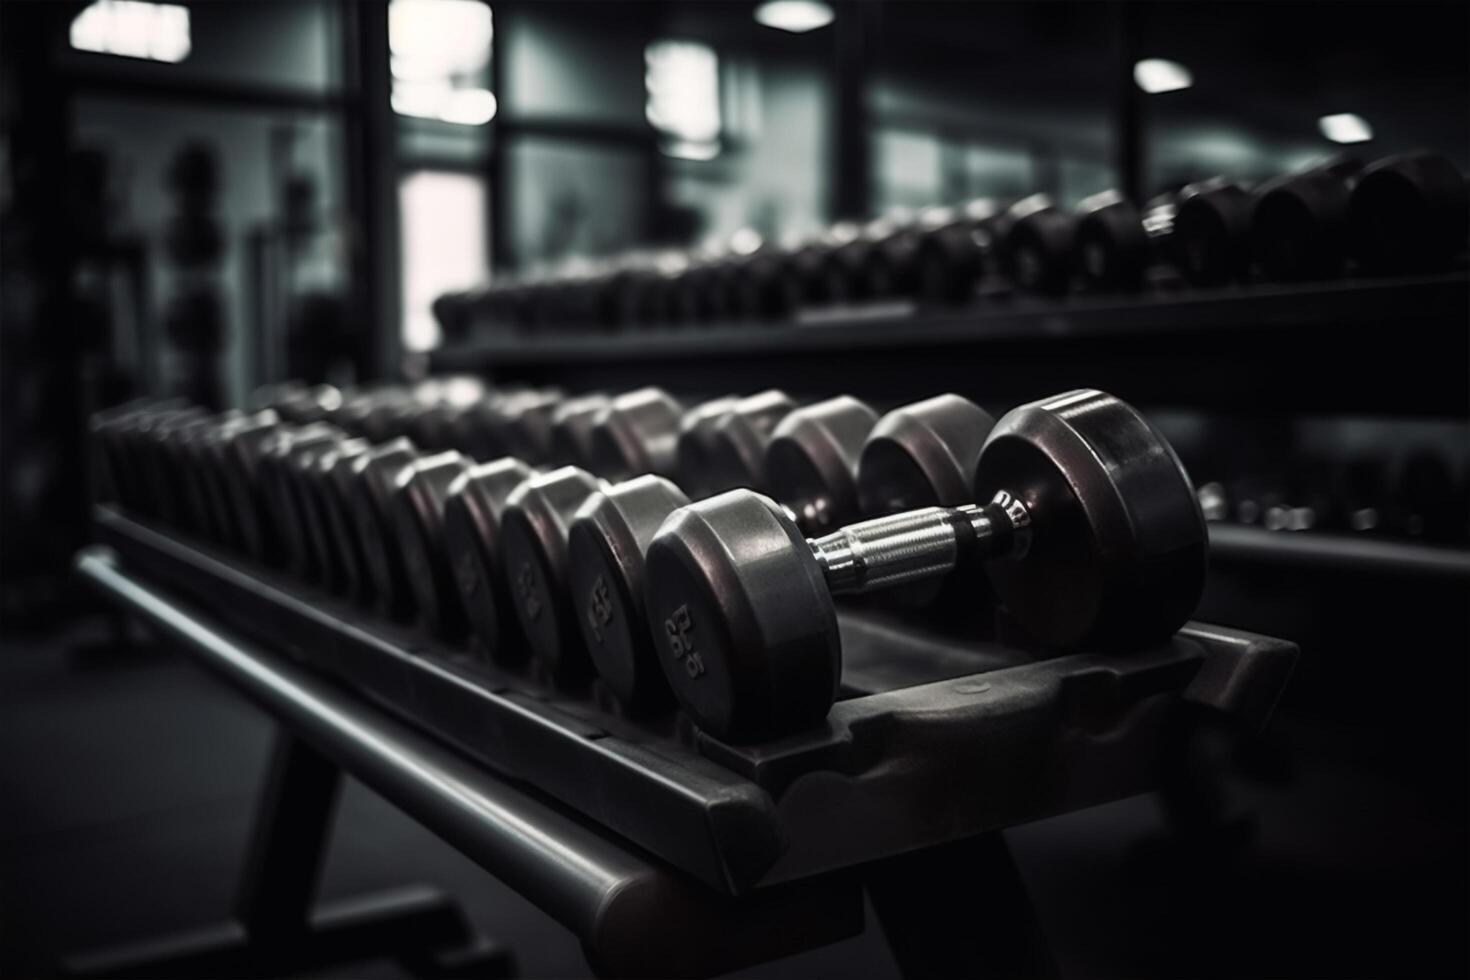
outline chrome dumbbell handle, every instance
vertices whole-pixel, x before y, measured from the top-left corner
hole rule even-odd
[[[972,556],[979,560],[1024,556],[1030,541],[1030,511],[1022,500],[1006,491],[999,491],[987,505],[966,505],[952,508],[930,507],[855,523],[808,542],[832,594],[860,594],[942,576]]]

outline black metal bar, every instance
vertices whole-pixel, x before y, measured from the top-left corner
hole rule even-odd
[[[284,729],[277,733],[271,761],[256,813],[256,821],[244,864],[244,874],[237,902],[237,914],[250,936],[262,938],[299,934],[305,930],[327,848],[332,817],[340,783],[340,771],[325,758]]]
[[[876,863],[866,873],[868,894],[902,975],[911,979],[961,977],[1028,978],[1056,976],[1056,970],[1034,910],[1002,834],[994,832]]]
[[[615,842],[580,819],[513,788],[449,748],[395,720],[341,688],[256,647],[200,617],[117,565],[108,550],[94,547],[79,554],[75,567],[87,582],[152,626],[160,637],[179,646],[238,689],[313,747],[373,788],[573,931],[582,941],[590,959],[605,973],[646,976],[720,973],[853,935],[862,929],[861,889],[850,875],[830,875],[765,890],[737,901],[724,897]]]
[[[166,103],[206,106],[212,108],[252,109],[264,111],[283,110],[312,113],[335,113],[350,105],[351,96],[337,93],[204,79],[194,75],[184,82],[168,76],[120,71],[110,64],[95,66],[71,66],[63,69],[63,77],[83,96],[109,99],[124,98],[146,101],[152,104]]]
[[[341,5],[346,78],[353,94],[344,116],[346,184],[358,225],[352,252],[352,268],[358,320],[362,327],[357,338],[355,357],[358,379],[396,376],[401,354],[399,233],[395,122],[390,105],[390,78],[386,4],[383,0],[345,1]]]
[[[1210,526],[1212,560],[1227,562],[1258,562],[1387,575],[1412,575],[1470,579],[1470,549],[1327,532],[1277,532],[1251,526],[1217,523]]]
[[[835,22],[835,59],[833,63],[833,121],[832,142],[835,163],[832,184],[831,217],[837,219],[862,220],[872,217],[870,142],[872,131],[867,102],[867,87],[871,74],[874,38],[879,7],[869,0],[842,5]]]
[[[1139,53],[1144,14],[1140,4],[1123,0],[1115,0],[1111,9],[1116,41],[1113,52],[1115,81],[1114,100],[1114,164],[1118,188],[1128,199],[1142,202],[1146,180],[1145,129],[1143,95],[1133,80],[1133,68]]]

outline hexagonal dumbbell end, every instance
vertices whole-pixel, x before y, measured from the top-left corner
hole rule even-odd
[[[398,474],[393,499],[394,526],[408,579],[421,617],[432,632],[453,640],[463,634],[467,624],[445,543],[444,510],[451,484],[472,466],[469,458],[456,451],[448,451],[416,460]]]
[[[566,400],[557,406],[552,417],[551,460],[553,465],[593,466],[593,431],[598,417],[610,407],[610,399],[605,395],[596,393]]]
[[[870,406],[850,396],[841,396],[795,410],[782,419],[773,432],[766,450],[765,468],[771,496],[792,511],[804,533],[820,533],[856,519],[860,514],[856,473],[862,449],[878,421],[878,415]]]
[[[575,514],[568,538],[568,573],[572,600],[585,644],[600,677],[619,700],[632,714],[653,713],[674,703],[646,625],[644,601],[644,554],[658,528],[673,511],[689,503],[688,497],[666,478],[646,474],[593,494]]]
[[[501,522],[506,502],[515,488],[535,475],[535,470],[518,460],[507,457],[473,466],[456,478],[449,491],[444,510],[445,543],[462,605],[483,649],[495,661],[514,666],[524,661],[530,650],[526,644],[504,641],[509,619],[513,620],[511,598],[506,586],[501,543]]]
[[[662,389],[651,387],[629,392],[612,399],[608,409],[594,420],[592,439],[592,470],[610,480],[624,480],[647,472],[673,478],[677,472],[677,445],[683,409],[679,402]]]
[[[508,498],[501,525],[501,540],[507,584],[524,634],[534,654],[557,685],[574,688],[585,684],[593,672],[567,586],[567,537],[576,510],[604,484],[585,471],[574,467],[563,467],[522,482]]]
[[[716,400],[697,407],[686,416],[678,442],[678,466],[681,486],[693,497],[701,497],[735,487],[765,487],[764,451],[772,431],[782,418],[795,408],[795,404],[784,392],[769,390],[745,398]]]
[[[351,498],[352,516],[378,610],[391,618],[406,619],[413,612],[413,598],[393,529],[392,516],[392,498],[399,473],[418,459],[420,455],[407,438],[397,438],[359,457],[354,467],[357,475]]]

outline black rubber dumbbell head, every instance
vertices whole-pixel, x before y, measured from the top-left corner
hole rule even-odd
[[[872,516],[935,505],[952,506],[975,500],[972,485],[975,464],[995,419],[968,399],[954,394],[945,394],[890,411],[877,422],[863,448],[858,466],[857,485],[861,513]]]
[[[596,421],[609,408],[610,400],[600,392],[568,399],[558,404],[552,416],[551,461],[555,465],[593,466],[593,437]]]
[[[783,391],[769,390],[736,401],[728,410],[711,421],[706,431],[705,469],[700,475],[702,487],[711,493],[739,486],[763,490],[768,486],[765,465],[765,450],[771,434],[777,424],[797,406]]]
[[[266,409],[253,415],[232,434],[224,448],[225,471],[228,477],[225,485],[230,496],[230,508],[233,519],[248,553],[259,560],[269,561],[277,547],[268,522],[259,464],[262,453],[283,423],[274,410]]]
[[[1085,198],[1078,206],[1076,249],[1077,271],[1087,286],[1098,291],[1134,291],[1141,287],[1151,251],[1140,213],[1132,203],[1114,189]]]
[[[530,653],[528,644],[506,641],[506,632],[515,619],[506,585],[501,542],[501,521],[507,499],[517,486],[534,475],[534,471],[521,461],[508,457],[475,465],[458,477],[449,489],[444,516],[445,540],[462,606],[484,650],[493,660],[510,665],[522,663]]]
[[[567,586],[567,535],[577,509],[602,486],[593,475],[575,467],[563,467],[523,482],[512,492],[502,516],[501,541],[507,584],[524,634],[534,654],[556,684],[575,688],[589,680],[593,672]]]
[[[1074,253],[1076,241],[1076,218],[1058,208],[1044,195],[1035,195],[1018,202],[1010,208],[1012,220],[1003,245],[1008,269],[1017,286],[1024,290],[1054,296],[1063,294],[1068,290],[1074,265]]]
[[[1448,267],[1465,248],[1470,219],[1470,200],[1465,177],[1450,160],[1439,154],[1417,151],[1381,159],[1367,168],[1353,190],[1348,215],[1352,251],[1361,269],[1378,275],[1437,271]]]
[[[444,509],[451,484],[471,467],[471,461],[458,451],[447,451],[418,459],[398,473],[393,500],[394,529],[420,617],[429,629],[443,638],[456,639],[464,634],[467,623],[445,541]]]
[[[676,455],[677,483],[692,497],[708,496],[711,492],[710,459],[712,451],[712,431],[718,420],[740,400],[734,396],[724,396],[701,403],[685,413],[681,420],[676,443]]]
[[[593,424],[590,469],[608,479],[616,481],[647,473],[673,477],[677,471],[677,444],[683,411],[679,402],[660,388],[648,387],[625,393],[612,399],[606,411],[597,416]]]
[[[1047,647],[1125,649],[1164,638],[1183,624],[1200,600],[1206,567],[1207,531],[1192,483],[1171,446],[1132,407],[1103,392],[1084,389],[1016,408],[997,421],[981,453],[975,475],[975,500],[989,500],[1001,489],[1019,496],[1031,513],[1031,543],[1025,556],[987,562],[986,569],[998,598],[1025,633]]]
[[[1347,254],[1347,218],[1351,187],[1361,166],[1354,160],[1338,159],[1267,182],[1258,189],[1252,218],[1251,240],[1256,264],[1264,276],[1278,282],[1330,278],[1342,273]]]
[[[856,519],[860,513],[856,472],[863,448],[878,421],[878,415],[870,406],[850,396],[841,396],[795,410],[782,419],[773,432],[766,451],[765,468],[772,497],[792,511],[804,533],[816,534]]]
[[[675,510],[690,501],[669,479],[647,474],[594,493],[575,514],[568,540],[568,578],[575,615],[592,662],[606,685],[631,713],[652,713],[673,705],[665,674],[657,662],[659,651],[648,632],[644,601],[644,553],[661,524]]]
[[[650,544],[646,557],[646,609],[657,658],[679,703],[698,726],[721,738],[738,742],[761,739],[819,724],[835,697],[841,670],[840,646],[833,600],[805,538],[774,501],[748,490],[734,490],[679,509],[665,521]]]
[[[413,613],[414,603],[402,557],[397,545],[392,522],[392,500],[399,474],[420,457],[407,437],[400,437],[378,447],[356,459],[353,466],[356,476],[351,493],[351,512],[371,584],[377,610],[393,618],[406,619]]]
[[[350,509],[351,488],[355,478],[352,467],[355,460],[372,450],[372,444],[362,438],[351,438],[340,441],[317,456],[313,477],[327,530],[326,534],[332,557],[329,587],[336,592],[364,602],[371,594],[364,586],[367,576]]]
[[[1250,232],[1253,203],[1250,194],[1236,184],[1218,178],[1186,186],[1180,191],[1171,235],[1173,255],[1184,278],[1196,286],[1218,286],[1244,278],[1250,266]]]

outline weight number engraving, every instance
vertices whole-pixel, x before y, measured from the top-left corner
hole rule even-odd
[[[593,636],[600,645],[606,641],[602,630],[612,623],[614,608],[610,589],[603,575],[598,575],[592,586],[588,603],[587,616]]]
[[[665,622],[664,626],[671,652],[675,659],[681,660],[691,679],[695,679],[706,673],[702,658],[697,648],[693,634],[694,629],[687,605],[680,605]]]
[[[517,591],[520,597],[523,610],[529,622],[536,622],[542,613],[543,605],[539,597],[535,572],[530,562],[526,561],[522,563],[515,577]]]

